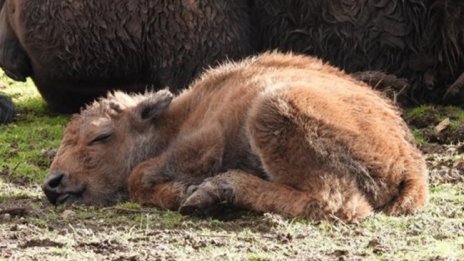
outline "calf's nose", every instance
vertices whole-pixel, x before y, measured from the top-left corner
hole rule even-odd
[[[49,176],[42,187],[42,189],[44,192],[48,200],[54,205],[56,204],[58,197],[62,194],[57,191],[57,190],[64,176],[65,175],[61,173],[58,173],[54,174],[50,174]]]

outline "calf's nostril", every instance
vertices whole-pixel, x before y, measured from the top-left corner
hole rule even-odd
[[[60,189],[58,188],[63,180],[64,174],[60,173],[55,173],[49,175],[42,188],[48,200],[54,205],[56,205],[59,198],[62,194],[63,193],[59,192]]]
[[[46,183],[47,186],[52,189],[58,187],[61,183],[62,180],[64,176],[64,174],[60,174],[62,173],[58,174],[54,174],[50,176]]]

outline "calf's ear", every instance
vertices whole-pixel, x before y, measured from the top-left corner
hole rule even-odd
[[[148,94],[146,98],[136,105],[135,112],[137,118],[143,121],[149,121],[157,118],[164,112],[171,102],[174,96],[169,90],[165,89],[157,92]]]

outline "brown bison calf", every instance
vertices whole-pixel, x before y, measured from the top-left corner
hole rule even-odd
[[[109,204],[129,196],[134,201],[189,213],[206,209],[224,201],[234,205],[262,212],[273,212],[293,217],[307,217],[315,220],[336,218],[350,222],[363,219],[377,209],[395,215],[411,213],[427,202],[427,173],[423,157],[414,145],[411,135],[396,109],[385,99],[362,83],[354,80],[340,71],[314,58],[288,54],[268,53],[236,63],[229,63],[208,71],[185,91],[175,97],[167,90],[132,96],[118,92],[90,105],[72,120],[67,127],[61,146],[51,166],[51,173],[43,188],[49,200],[55,204],[77,201],[89,204]]]

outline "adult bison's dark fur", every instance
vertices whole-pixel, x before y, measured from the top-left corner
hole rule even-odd
[[[158,88],[169,86],[173,91],[182,88],[204,67],[227,57],[232,59],[251,54],[251,38],[248,6],[245,1],[211,0],[173,0],[169,1],[151,0],[74,0],[70,1],[56,0],[3,0],[0,21],[0,65],[10,77],[19,81],[30,75],[43,96],[54,109],[60,111],[75,110],[89,100],[106,93],[108,89],[117,88],[129,91],[144,91],[148,83]]]
[[[318,56],[352,73],[356,71],[359,78],[377,83],[379,73],[364,73],[368,71],[384,72],[408,79],[410,88],[403,89],[401,96],[420,102],[440,102],[464,104],[464,76],[458,77],[464,70],[464,1],[458,0],[291,0],[173,0],[169,1],[150,0],[0,0],[2,7],[0,18],[0,65],[10,77],[21,81],[30,75],[43,96],[55,110],[75,110],[85,102],[116,88],[128,91],[142,91],[148,83],[156,89],[168,86],[174,91],[185,86],[204,67],[228,58],[233,59],[268,49],[290,50]]]
[[[464,0],[330,0],[326,1],[312,0],[256,0],[255,17],[259,17],[261,49],[277,48],[301,52],[318,56],[350,72],[368,71],[381,71],[408,79],[411,87],[407,91],[407,96],[419,102],[440,102],[464,104],[464,75],[456,82],[460,75],[464,70]],[[452,87],[442,101],[442,99],[449,86]]]
[[[16,112],[13,104],[11,98],[8,97],[0,94],[0,124],[8,123],[12,121],[15,117]]]

